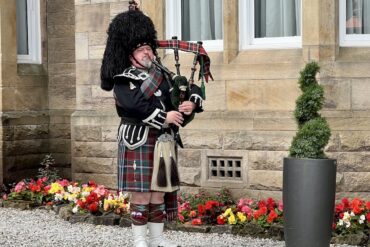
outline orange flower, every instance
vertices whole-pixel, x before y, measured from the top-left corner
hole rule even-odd
[[[196,217],[196,215],[197,215],[195,210],[191,210],[193,211],[190,211],[189,216],[192,218]]]
[[[199,218],[194,219],[192,221],[192,225],[201,225],[202,223],[201,219]]]

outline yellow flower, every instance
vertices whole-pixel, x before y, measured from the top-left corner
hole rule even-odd
[[[228,223],[231,224],[236,224],[236,219],[234,214],[232,213],[231,213],[228,219]]]
[[[48,192],[50,194],[54,194],[60,191],[60,192],[64,192],[64,188],[58,183],[52,183],[50,188]]]
[[[221,215],[225,218],[226,217],[231,213],[232,213],[232,209],[230,208],[229,208]]]
[[[246,217],[244,213],[240,212],[239,213],[238,211],[237,216],[240,221],[241,222],[245,222],[247,218]]]

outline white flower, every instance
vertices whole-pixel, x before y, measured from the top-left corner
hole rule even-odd
[[[351,214],[350,214],[352,217],[355,216],[354,212],[351,211]]]
[[[338,225],[342,226],[344,222],[343,221],[341,218],[338,223]]]
[[[62,201],[63,199],[63,195],[60,193],[56,193],[54,197],[56,201]]]
[[[365,215],[361,215],[358,222],[360,223],[358,224],[363,224],[365,220]]]
[[[84,191],[80,194],[84,197],[88,197],[90,194],[90,192]]]
[[[343,221],[345,222],[349,222],[351,218],[350,214],[347,212],[345,212],[343,216]]]
[[[346,224],[346,228],[349,228],[351,224],[352,223],[348,222]]]
[[[72,209],[72,213],[76,214],[78,211],[78,205],[77,205]]]

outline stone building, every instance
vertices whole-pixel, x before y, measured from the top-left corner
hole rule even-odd
[[[325,88],[326,103],[322,112],[332,128],[332,137],[326,150],[330,157],[338,159],[337,189],[339,195],[370,197],[370,31],[369,0],[288,0],[284,1],[246,0],[183,1],[167,0],[141,0],[141,7],[153,20],[157,28],[159,39],[167,39],[173,35],[196,40],[202,39],[211,59],[211,69],[215,80],[207,83],[205,111],[181,132],[185,148],[181,150],[179,160],[183,190],[227,187],[232,189],[236,196],[247,195],[258,197],[272,196],[280,198],[282,186],[282,163],[296,130],[296,126],[292,114],[299,91],[297,83],[299,72],[308,60],[317,60],[321,67],[320,82]],[[53,155],[63,176],[79,180],[93,179],[112,188],[116,186],[116,132],[119,120],[115,112],[112,93],[100,90],[99,70],[106,40],[106,31],[110,21],[117,13],[127,9],[128,0],[0,0],[0,116],[0,184],[34,175],[41,160],[47,152]],[[189,77],[193,55],[180,53],[181,72]],[[163,62],[174,72],[173,53],[161,51]],[[199,17],[210,21],[208,28],[199,27]],[[29,11],[27,22],[23,11]],[[271,9],[271,2],[280,6]],[[211,28],[215,33],[206,34]]]

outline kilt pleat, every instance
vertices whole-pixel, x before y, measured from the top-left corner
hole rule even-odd
[[[133,150],[126,148],[122,140],[118,144],[118,161],[117,159],[118,167],[118,191],[145,192],[150,192],[151,181],[153,169],[154,148],[158,132],[157,130],[150,128],[148,136],[146,143],[139,147]]]

